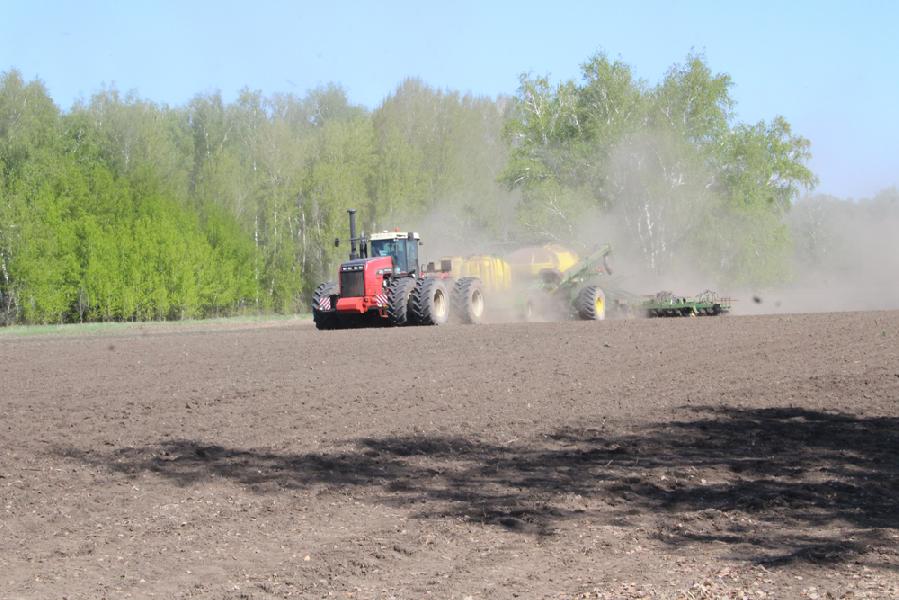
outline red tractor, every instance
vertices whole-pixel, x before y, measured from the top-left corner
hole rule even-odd
[[[448,270],[426,270],[419,267],[418,258],[419,235],[415,232],[383,232],[373,234],[368,238],[356,235],[355,210],[349,209],[350,243],[349,261],[342,263],[339,269],[339,283],[327,282],[317,286],[312,299],[313,318],[317,329],[336,329],[355,326],[400,325],[442,325],[452,316],[461,322],[480,323],[484,310],[484,303],[480,279],[476,277],[464,277],[454,280]]]

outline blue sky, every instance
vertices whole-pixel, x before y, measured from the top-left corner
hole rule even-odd
[[[858,198],[899,183],[899,2],[677,2],[550,2],[426,1],[333,2],[118,1],[55,2],[2,0],[0,6],[0,70],[17,67],[27,79],[40,78],[63,109],[107,84],[171,106],[183,103],[198,93],[219,90],[230,100],[244,85],[265,92],[302,92],[330,81],[343,85],[352,101],[374,108],[404,77],[415,76],[434,86],[485,95],[514,94],[519,73],[549,74],[555,79],[577,78],[580,63],[599,50],[630,63],[639,77],[653,83],[692,49],[704,53],[712,69],[732,75],[739,120],[754,122],[783,114],[799,133],[813,140],[813,167],[821,181],[817,191]]]

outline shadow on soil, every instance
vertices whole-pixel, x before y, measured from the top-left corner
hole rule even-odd
[[[155,473],[186,486],[215,477],[237,482],[259,493],[274,493],[282,489],[311,488],[352,493],[357,499],[403,507],[419,518],[459,518],[540,536],[553,535],[574,518],[591,524],[641,528],[646,535],[670,545],[713,543],[729,546],[732,557],[775,565],[795,562],[839,562],[892,545],[881,537],[885,528],[899,529],[899,418],[868,418],[798,409],[745,410],[705,408],[689,409],[695,418],[617,432],[603,426],[565,429],[529,440],[502,444],[458,437],[422,436],[359,439],[347,450],[328,453],[286,454],[255,449],[226,448],[189,440],[165,441],[158,445],[117,450],[110,454],[66,450],[64,454],[123,474]]]

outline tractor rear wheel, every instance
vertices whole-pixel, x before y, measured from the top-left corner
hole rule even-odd
[[[326,282],[319,285],[314,292],[312,299],[312,304],[313,318],[316,328],[322,330],[337,329],[341,325],[336,310],[336,306],[332,306],[331,301],[331,296],[338,293],[338,285],[334,282]]]
[[[441,279],[430,277],[419,279],[411,294],[409,306],[412,319],[418,325],[441,325],[447,322],[449,315],[450,301],[445,284]]]
[[[583,320],[604,320],[606,315],[605,296],[601,288],[597,286],[586,286],[580,290],[575,300],[575,309],[578,317]]]
[[[481,323],[484,312],[484,303],[481,280],[476,277],[464,277],[455,282],[452,293],[452,305],[453,313],[462,323],[471,324],[477,324]]]
[[[405,325],[409,322],[410,310],[410,296],[416,284],[416,280],[411,277],[400,277],[392,280],[388,288],[388,292],[387,296],[388,300],[387,312],[389,324],[398,326]]]

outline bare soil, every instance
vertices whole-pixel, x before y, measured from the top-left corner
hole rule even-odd
[[[899,589],[899,312],[490,325],[319,332],[299,321],[241,328],[144,331],[57,337],[5,337],[0,345],[0,598],[680,598],[895,598]]]

